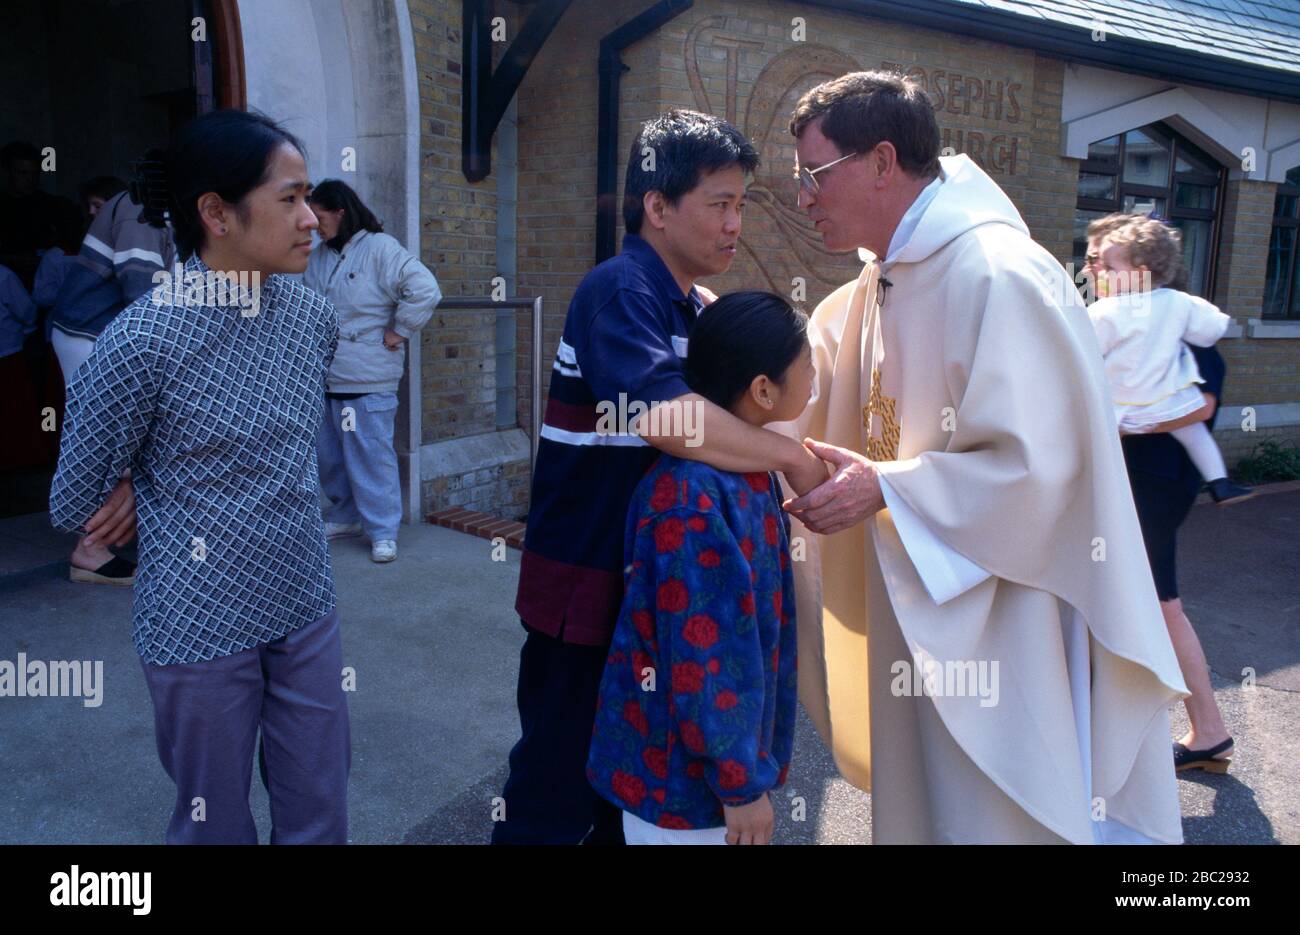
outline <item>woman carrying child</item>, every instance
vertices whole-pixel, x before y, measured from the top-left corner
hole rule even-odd
[[[1213,346],[1195,344],[1181,348],[1192,355],[1199,406],[1178,417],[1125,434],[1122,441],[1131,487],[1158,598],[1190,695],[1183,700],[1191,729],[1172,747],[1177,772],[1198,769],[1226,773],[1234,753],[1234,744],[1215,700],[1205,653],[1180,600],[1176,569],[1176,532],[1191,510],[1205,472],[1217,473],[1216,465],[1194,465],[1190,452],[1207,442],[1218,457],[1210,432],[1227,370],[1222,357]],[[1197,307],[1186,316],[1207,319],[1212,332],[1227,323],[1205,313],[1214,307],[1173,287],[1183,273],[1176,234],[1158,222],[1141,216],[1112,215],[1095,221],[1089,229],[1089,271],[1096,277],[1100,291],[1124,294],[1122,279],[1169,280],[1171,287],[1156,290],[1155,295],[1168,297],[1146,308],[1148,314],[1158,314],[1164,302],[1186,300]],[[1107,312],[1107,299],[1100,301],[1101,313],[1092,312],[1104,352],[1125,340],[1116,324],[1122,320],[1122,308]],[[1167,320],[1151,324],[1177,330],[1180,322]],[[1241,499],[1224,496],[1219,503]],[[1109,375],[1114,355],[1107,357]],[[1187,428],[1201,430],[1192,436]]]

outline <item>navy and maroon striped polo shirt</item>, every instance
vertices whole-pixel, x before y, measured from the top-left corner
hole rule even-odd
[[[600,425],[604,401],[618,413],[636,400],[648,406],[689,394],[683,367],[690,331],[703,303],[694,289],[685,296],[660,257],[644,239],[628,233],[621,254],[596,266],[583,280],[571,301],[555,361],[533,479],[516,607],[525,625],[566,642],[596,646],[609,643],[623,596],[623,540],[627,510],[636,486],[660,453],[638,436],[608,431],[608,423]]]

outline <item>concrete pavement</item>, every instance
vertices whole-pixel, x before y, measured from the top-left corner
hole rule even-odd
[[[507,754],[519,731],[513,696],[522,631],[512,609],[519,554],[512,550],[495,562],[489,541],[422,524],[402,529],[399,560],[389,565],[372,564],[363,539],[333,543],[346,664],[355,668],[357,689],[349,698],[354,743],[350,803],[352,840],[366,843],[485,842],[490,832],[491,799],[501,791]],[[0,520],[0,658],[103,660],[103,703],[88,709],[76,698],[0,698],[0,842],[151,843],[161,840],[173,792],[154,752],[151,707],[130,638],[130,590],[68,583],[65,564],[72,538],[51,530],[43,513]],[[1179,555],[1184,601],[1210,658],[1218,699],[1237,742],[1237,760],[1228,775],[1185,774],[1179,783],[1188,843],[1300,843],[1300,784],[1295,783],[1295,726],[1300,720],[1300,491],[1268,495],[1227,510],[1198,506],[1184,529]],[[869,797],[837,778],[828,753],[806,719],[801,717],[794,766],[777,810],[779,842],[864,843],[870,840]],[[266,796],[254,774],[252,804],[263,842],[270,836]],[[1242,669],[1255,672],[1254,688],[1242,688]],[[802,798],[806,820],[790,820]],[[1176,731],[1184,729],[1181,706],[1174,712]]]

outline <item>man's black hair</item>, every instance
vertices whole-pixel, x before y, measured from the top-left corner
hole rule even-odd
[[[648,192],[659,191],[670,204],[675,205],[681,197],[695,188],[703,175],[733,165],[739,165],[745,173],[753,173],[759,164],[759,154],[746,137],[728,121],[712,115],[688,110],[672,110],[644,123],[631,148],[625,179],[623,216],[627,233],[639,234],[644,216],[643,198]]]

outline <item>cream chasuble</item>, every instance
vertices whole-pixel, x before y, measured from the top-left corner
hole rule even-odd
[[[817,307],[810,328],[818,379],[814,399],[790,432],[867,454],[880,469],[888,508],[849,530],[823,538],[794,523],[806,546],[805,561],[796,561],[801,700],[848,780],[873,794],[873,838],[877,843],[1182,841],[1166,707],[1186,693],[1152,585],[1091,324],[1060,264],[1032,240],[1010,201],[969,158],[943,158],[943,181],[910,238],[884,270],[874,262]]]

